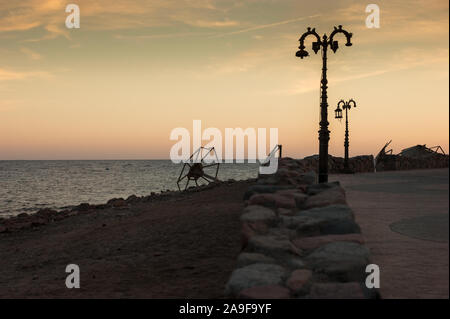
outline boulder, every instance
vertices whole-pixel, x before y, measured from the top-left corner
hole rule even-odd
[[[313,269],[315,272],[324,274],[334,281],[346,282],[355,281],[363,281],[366,276],[365,269],[369,263],[369,251],[365,246],[351,242],[332,242],[316,249],[309,255],[305,259],[306,262],[309,268]]]
[[[306,267],[305,262],[300,257],[287,255],[288,256],[282,256],[282,258],[278,259],[278,262],[287,268],[294,269],[302,269]]]
[[[259,205],[267,207],[276,208],[295,208],[296,204],[293,195],[289,196],[285,194],[279,194],[273,193],[275,194],[256,194],[251,197],[249,201],[249,205]]]
[[[47,208],[43,208],[45,209],[39,209],[41,210],[37,211],[35,215],[38,216],[46,218],[48,218],[52,216],[57,214],[58,212],[55,210]]]
[[[360,233],[360,227],[354,220],[353,213],[349,207],[345,205],[333,205],[319,208],[315,208],[295,213],[294,216],[280,216],[281,222],[285,227],[296,230],[298,237],[315,236],[333,234],[339,234]]]
[[[126,202],[133,203],[139,201],[139,197],[138,197],[135,195],[130,195],[126,200]]]
[[[292,189],[292,186],[287,186],[267,185],[254,185],[249,187],[244,195],[244,200],[248,200],[251,196],[255,194],[270,193],[274,193],[280,190]]]
[[[296,248],[288,239],[284,237],[280,237],[272,235],[265,236],[254,236],[250,238],[247,249],[251,252],[255,252],[264,254],[271,257],[278,258],[282,256],[291,255],[295,255],[298,253]]]
[[[346,204],[345,191],[340,187],[332,187],[321,192],[315,195],[308,197],[301,207],[306,209],[316,207],[321,207],[330,205],[341,204]]]
[[[303,174],[301,174],[299,180],[298,180],[300,184],[305,184],[309,185],[314,184],[317,180],[317,175],[314,171],[310,171]]]
[[[277,211],[277,215],[282,216],[292,216],[294,213],[295,212],[291,209],[282,208],[278,208]]]
[[[123,198],[116,198],[109,200],[106,204],[115,208],[120,208],[128,206],[127,200],[126,202]]]
[[[258,264],[253,264],[234,270],[226,286],[225,291],[226,295],[233,297],[238,296],[241,291],[250,288],[259,286],[278,285],[282,284],[286,276],[286,271],[283,267],[273,264],[264,264],[256,263]]]
[[[311,285],[312,280],[312,276],[313,274],[311,270],[305,269],[297,269],[292,272],[290,276],[286,282],[286,286],[296,295],[303,295],[309,292],[309,289]]]
[[[267,225],[274,226],[277,222],[277,217],[274,211],[266,207],[257,205],[250,205],[245,208],[243,213],[240,218],[242,222],[251,224],[262,223]]]
[[[295,246],[303,252],[307,253],[329,243],[334,242],[354,242],[360,244],[364,244],[364,240],[361,234],[344,234],[340,235],[331,235],[308,237],[304,237],[295,239],[292,241]]]

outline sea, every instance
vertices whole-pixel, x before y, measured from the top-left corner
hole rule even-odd
[[[31,213],[43,208],[62,209],[82,203],[99,204],[107,202],[111,198],[126,198],[131,195],[145,196],[155,192],[178,189],[177,182],[184,164],[175,164],[168,160],[46,160],[36,161],[0,161],[0,217],[14,216],[24,212]],[[219,165],[217,176],[219,180],[226,180],[230,179],[241,180],[258,177],[258,163],[226,163]],[[211,166],[204,170],[208,174],[214,176],[218,166]],[[186,167],[183,175],[188,171]],[[184,182],[180,187],[184,188]],[[195,186],[192,182],[189,186]]]

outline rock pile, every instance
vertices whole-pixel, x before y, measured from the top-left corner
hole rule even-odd
[[[364,155],[360,156],[349,158],[349,167],[352,171],[356,173],[367,172],[374,172],[374,163],[372,155]],[[291,161],[290,166],[291,164],[293,169],[295,167],[297,171],[302,172],[318,171],[318,155],[312,155],[299,160],[295,160],[287,158],[284,158],[286,161],[287,159]],[[344,173],[344,158],[336,157],[329,155],[328,160],[328,168],[330,174]]]
[[[445,168],[449,167],[449,155],[435,153],[431,156],[423,157],[414,157],[398,155],[384,155],[378,159],[376,165],[377,171],[396,170],[424,169],[441,168]]]
[[[284,158],[279,160],[279,168],[276,174],[260,176],[256,184],[250,187],[244,197],[246,205],[241,216],[242,234],[242,251],[238,258],[236,266],[226,286],[225,295],[234,298],[377,298],[378,292],[365,288],[366,267],[370,262],[370,254],[360,233],[360,228],[355,221],[352,210],[347,206],[344,191],[338,183],[315,184],[315,172],[303,173],[304,161],[299,161],[288,158]]]

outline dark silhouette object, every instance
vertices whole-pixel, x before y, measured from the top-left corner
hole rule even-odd
[[[201,179],[205,180],[208,184],[212,182],[218,181],[217,177],[220,164],[214,147],[210,148],[200,147],[190,157],[188,161],[184,163],[182,170],[177,181],[177,185],[179,190],[181,191],[180,182],[187,178],[184,190],[188,188],[190,181],[194,181],[197,187],[198,185],[198,180]],[[215,162],[210,163],[206,163],[205,158],[210,154],[214,154],[216,158]],[[205,172],[205,168],[209,168],[210,167],[215,167],[214,177],[210,175]],[[205,155],[203,155],[203,150],[207,151]],[[185,174],[184,173],[187,167],[189,168]]]
[[[399,155],[408,157],[417,158],[424,158],[432,156],[439,154],[446,155],[444,150],[443,150],[441,146],[437,145],[439,146],[427,147],[425,143],[424,145],[418,145],[404,149],[399,153]]]
[[[351,40],[352,34],[343,29],[340,24],[336,29],[336,26],[328,38],[326,34],[325,34],[320,38],[315,29],[307,28],[307,32],[304,33],[299,40],[300,42],[299,51],[297,51],[296,56],[302,59],[310,55],[305,49],[304,41],[308,35],[314,35],[317,41],[312,43],[312,48],[316,55],[321,49],[323,62],[321,84],[321,101],[320,105],[321,109],[321,114],[319,136],[319,144],[320,142],[319,151],[319,183],[323,183],[328,181],[328,150],[329,134],[328,125],[329,123],[327,119],[328,115],[327,110],[328,106],[327,99],[327,51],[329,46],[334,53],[338,50],[338,41],[334,41],[334,36],[339,33],[343,33],[346,37],[347,42],[345,46],[352,46]]]
[[[393,154],[393,150],[391,149],[390,148],[387,152],[386,149],[390,144],[393,141],[391,140],[388,142],[387,142],[374,159],[374,162],[375,172],[377,171],[377,167],[378,163],[382,162],[386,157],[390,156],[394,156]]]
[[[417,145],[404,149],[399,154],[393,154],[392,149],[386,151],[387,146],[392,142],[388,142],[381,150],[375,158],[374,163],[375,171],[400,170],[411,169],[440,168],[444,168],[448,167],[449,156],[445,152],[440,146],[427,147],[426,144],[421,145]]]
[[[282,156],[282,146],[281,144],[277,144],[268,155],[266,159],[263,162],[263,166],[265,162],[266,163],[270,162],[270,159],[275,156],[275,155],[278,150],[279,154],[279,158],[283,157]]]
[[[341,119],[343,118],[342,114],[342,110],[345,110],[345,126],[346,124],[345,133],[345,138],[344,145],[345,149],[344,168],[344,173],[353,173],[349,166],[349,140],[348,119],[348,111],[351,109],[352,105],[355,109],[356,105],[356,103],[352,98],[348,101],[340,100],[337,105],[337,109],[335,111],[335,118],[337,119]],[[342,109],[340,108],[341,106],[342,104]]]
[[[439,152],[444,155],[446,155],[445,151],[443,150],[441,146],[437,145],[438,146],[429,147],[430,150],[436,152],[434,153],[439,153]]]
[[[272,159],[276,154],[278,150],[279,159],[281,159],[282,155],[282,146],[281,144],[277,144],[268,155],[266,159],[265,160],[261,162],[261,166],[269,166],[270,162],[271,158]]]

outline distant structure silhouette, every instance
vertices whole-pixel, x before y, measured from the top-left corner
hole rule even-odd
[[[348,101],[340,100],[337,105],[337,107],[335,111],[335,118],[337,119],[341,119],[343,118],[342,114],[342,110],[345,110],[345,126],[346,124],[345,132],[344,149],[345,147],[344,169],[344,173],[352,173],[349,166],[349,139],[348,118],[348,112],[351,108],[351,107],[355,108],[356,107],[356,103],[352,98]],[[341,106],[342,104],[342,109],[340,108]]]

